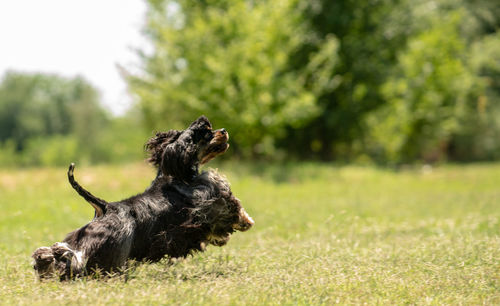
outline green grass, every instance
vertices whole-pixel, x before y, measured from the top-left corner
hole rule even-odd
[[[430,172],[417,169],[396,172],[367,167],[338,167],[316,164],[261,166],[231,164],[219,164],[219,170],[227,175],[232,184],[233,191],[256,222],[254,228],[244,233],[236,233],[223,249],[212,246],[205,252],[170,265],[166,261],[154,264],[144,264],[129,272],[127,281],[120,277],[103,280],[81,280],[70,282],[49,281],[41,283],[36,280],[30,265],[30,255],[35,248],[61,240],[66,233],[88,222],[94,214],[91,207],[78,197],[66,181],[66,169],[0,170],[0,303],[7,304],[168,304],[343,304],[500,304],[500,164],[439,167]],[[109,200],[116,200],[143,191],[153,177],[153,171],[146,165],[77,167],[75,174],[78,180],[95,194]]]

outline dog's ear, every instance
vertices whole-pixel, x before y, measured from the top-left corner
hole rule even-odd
[[[164,175],[169,175],[183,181],[188,182],[195,176],[198,171],[196,161],[196,151],[189,146],[187,146],[183,143],[173,143],[166,146],[164,150],[162,158],[161,169]]]
[[[206,116],[202,115],[192,123],[191,124],[189,127],[189,129],[193,129],[212,128],[212,126],[210,122]]]
[[[145,145],[145,149],[149,154],[148,162],[149,162],[159,168],[162,162],[162,157],[165,147],[170,144],[176,141],[179,136],[182,132],[177,130],[171,130],[167,132],[157,132],[154,137],[148,140],[148,141]]]

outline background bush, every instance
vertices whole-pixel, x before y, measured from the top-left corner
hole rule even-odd
[[[487,1],[434,1],[424,0],[332,1],[324,0],[306,1],[292,0],[272,1],[150,1],[145,31],[154,46],[153,54],[142,54],[143,65],[141,73],[129,77],[132,92],[136,93],[143,113],[152,127],[174,124],[181,126],[203,112],[238,136],[233,139],[238,154],[256,157],[314,158],[344,160],[369,159],[383,163],[399,163],[416,161],[471,160],[495,159],[499,148],[493,140],[498,134],[499,89],[498,84],[500,42],[498,35],[500,9]]]
[[[69,79],[51,75],[6,73],[0,85],[0,165],[45,165],[66,164],[71,160],[93,163],[136,160],[143,157],[142,146],[152,131],[184,127],[201,114],[207,115],[216,126],[224,127],[231,132],[232,156],[265,159],[315,159],[345,161],[372,161],[383,164],[423,162],[493,160],[500,157],[500,31],[500,7],[490,0],[361,0],[357,1],[299,0],[255,1],[243,0],[147,0],[148,10],[143,31],[153,47],[151,52],[137,52],[141,63],[130,72],[124,67],[124,75],[136,103],[129,113],[119,118],[111,116],[101,107],[97,90],[82,78]]]
[[[29,74],[9,72],[4,77],[0,85],[0,166],[58,166],[67,165],[71,162],[80,162],[91,163],[124,161],[135,159],[142,156],[141,143],[145,141],[146,136],[137,116],[131,114],[120,118],[112,118],[100,104],[98,91],[85,80],[79,77],[73,78],[65,78],[53,75]]]

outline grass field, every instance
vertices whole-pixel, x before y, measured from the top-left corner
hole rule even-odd
[[[30,255],[35,248],[61,240],[66,233],[88,222],[94,214],[92,208],[78,197],[66,181],[66,169],[0,170],[0,303],[5,304],[211,304],[357,304],[500,304],[500,163],[463,166],[445,166],[430,170],[414,169],[397,172],[367,167],[338,167],[314,164],[267,166],[244,166],[231,163],[218,165],[220,171],[226,174],[232,183],[233,191],[256,222],[254,228],[244,233],[236,233],[224,248],[209,247],[207,251],[168,266],[166,262],[142,265],[128,273],[128,280],[119,277],[103,280],[52,281],[38,283],[30,266]],[[97,196],[114,201],[142,191],[153,177],[153,171],[146,165],[134,164],[125,166],[76,167],[75,177]]]

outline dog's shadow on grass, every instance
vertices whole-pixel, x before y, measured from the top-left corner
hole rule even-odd
[[[232,276],[237,275],[243,272],[244,268],[232,259],[225,255],[205,258],[195,257],[190,257],[183,259],[166,259],[154,264],[149,264],[145,263],[131,267],[126,273],[128,279],[143,279],[141,278],[154,279],[160,281],[180,282],[189,281],[207,281],[220,278],[228,278]]]

